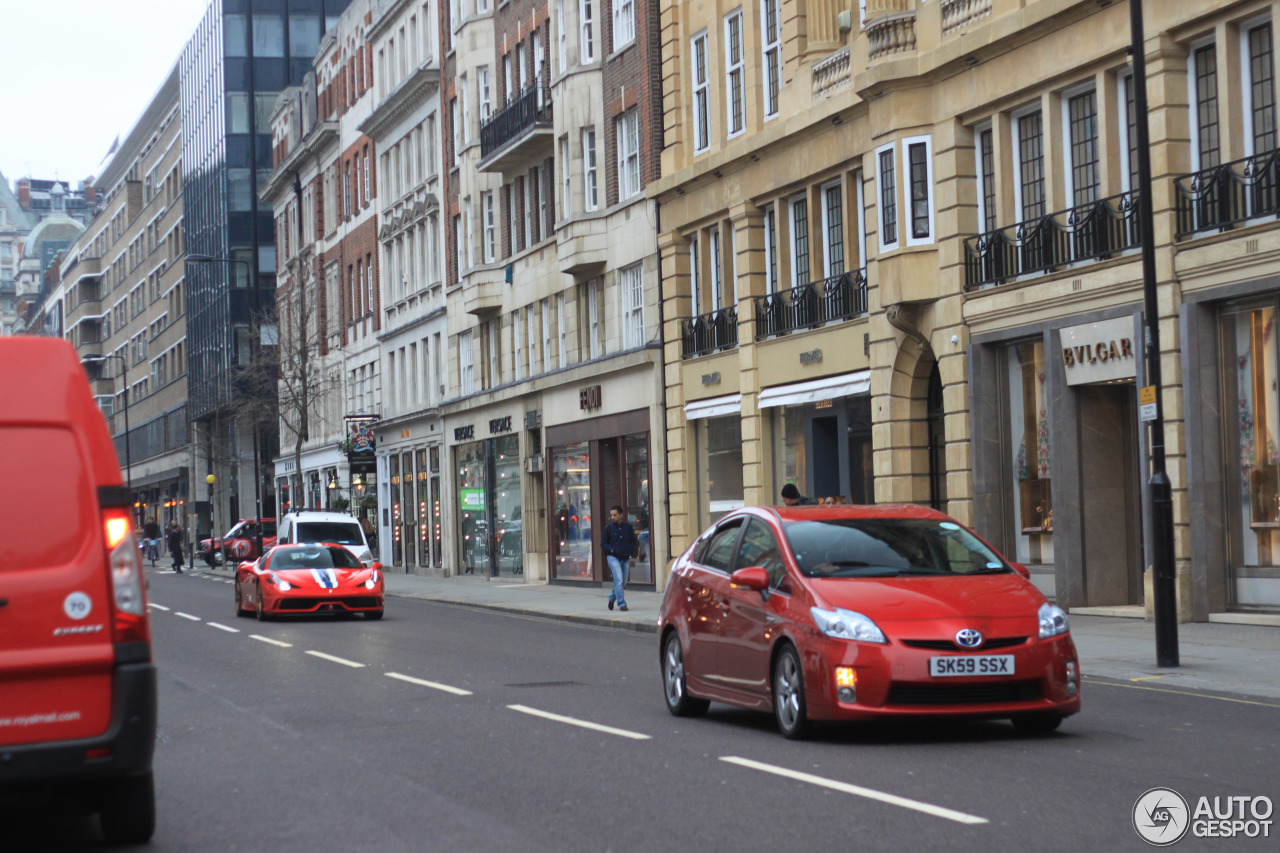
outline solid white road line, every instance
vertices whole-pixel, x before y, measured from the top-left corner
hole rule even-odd
[[[473,695],[471,691],[436,682],[425,680],[394,672],[389,672],[384,674],[388,677],[406,682],[461,696]]]
[[[193,621],[202,621],[199,617],[183,612],[179,612],[175,611],[174,615],[186,619]]]
[[[306,653],[313,656],[354,668],[362,668],[367,665],[313,650],[307,650]]]
[[[635,740],[651,739],[649,735],[634,732],[543,711],[522,705],[508,705],[509,709],[550,720]]]
[[[256,634],[253,634],[248,636],[252,639],[262,642],[285,648],[291,648],[292,644]]]
[[[148,602],[148,606],[162,611],[168,611],[172,608],[152,602]]]
[[[210,622],[206,625],[230,633],[239,633],[241,630],[214,622]]]
[[[987,819],[887,793],[747,759],[733,756],[720,757],[721,761],[850,794],[916,811],[965,824],[982,824],[989,823]]]

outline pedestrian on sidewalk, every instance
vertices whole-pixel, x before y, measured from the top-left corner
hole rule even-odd
[[[183,559],[183,533],[176,520],[170,522],[169,528],[166,535],[167,545],[173,560],[172,568],[177,573],[182,573]]]
[[[610,523],[604,527],[601,544],[613,578],[613,589],[608,598],[608,607],[611,611],[616,603],[621,611],[628,611],[624,593],[629,562],[636,550],[637,540],[634,530],[624,519],[622,507],[617,505],[610,509]]]

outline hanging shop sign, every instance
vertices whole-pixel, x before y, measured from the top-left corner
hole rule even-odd
[[[1068,386],[1073,385],[1136,379],[1137,362],[1134,341],[1134,320],[1132,315],[1120,318],[1064,328],[1059,331],[1062,361]]]
[[[376,448],[376,440],[374,432],[374,427],[380,418],[370,415],[346,415],[344,419],[347,431],[347,436],[341,447],[350,458],[372,458]]]

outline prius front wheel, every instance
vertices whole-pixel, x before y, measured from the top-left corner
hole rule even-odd
[[[780,653],[775,663],[773,675],[774,710],[779,731],[788,739],[801,739],[807,734],[809,727],[807,716],[802,668],[798,653],[793,646],[787,645]]]

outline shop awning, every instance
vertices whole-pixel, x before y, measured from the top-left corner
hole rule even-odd
[[[691,420],[735,414],[741,414],[741,394],[731,394],[718,397],[696,401],[686,404],[684,408],[686,419]]]
[[[869,369],[826,378],[763,389],[758,396],[758,409],[787,405],[799,405],[869,392],[870,374]]]

